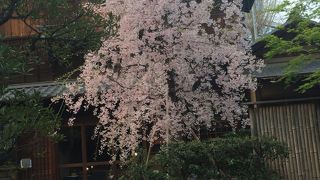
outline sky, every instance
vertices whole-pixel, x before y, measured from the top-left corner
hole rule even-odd
[[[287,18],[288,17],[284,14],[286,13],[280,13],[275,17],[275,21],[278,23],[282,24],[286,22]],[[301,1],[305,1],[303,0],[289,0],[290,4],[291,2],[292,8],[297,2]],[[320,17],[318,18],[312,19],[315,21],[320,22]],[[279,0],[279,3],[283,2],[283,0]]]

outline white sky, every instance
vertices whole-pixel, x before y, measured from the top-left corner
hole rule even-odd
[[[286,17],[285,13],[278,13],[280,14],[276,15],[275,19],[276,23],[282,24],[285,23],[288,17]],[[292,6],[293,6],[297,3],[295,2],[303,1],[305,0],[288,0],[290,1]],[[315,21],[320,22],[320,16],[319,18],[313,19]],[[279,0],[279,3],[283,2],[283,0]]]

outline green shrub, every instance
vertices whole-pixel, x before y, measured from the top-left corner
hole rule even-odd
[[[145,163],[145,156],[139,156],[134,158],[129,164],[126,172],[123,178],[128,179],[193,179],[227,179],[260,180],[280,179],[279,175],[267,167],[266,164],[267,160],[273,160],[279,158],[286,158],[288,155],[288,148],[282,143],[278,142],[273,139],[264,137],[259,139],[246,136],[242,137],[229,135],[223,138],[217,138],[201,142],[197,141],[187,142],[178,142],[172,143],[167,146],[163,146],[161,150],[154,156],[152,158],[148,164]]]

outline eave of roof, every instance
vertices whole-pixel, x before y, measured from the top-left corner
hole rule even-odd
[[[285,69],[288,65],[288,60],[284,62],[285,61],[278,60],[282,58],[272,58],[272,63],[268,62],[265,63],[266,66],[263,68],[261,73],[255,73],[254,76],[258,78],[268,78],[279,77],[284,75]],[[291,39],[296,36],[292,33],[289,32],[285,29],[295,28],[297,24],[297,22],[287,22],[282,26],[285,28],[280,29],[276,29],[270,33],[268,34],[283,38],[284,39]],[[301,65],[301,67],[297,72],[297,74],[309,74],[320,70],[320,56],[315,56],[317,57],[313,60],[305,64]],[[266,44],[264,41],[259,41],[254,44],[251,47],[253,54],[257,56],[259,58],[263,58],[263,54],[267,51]],[[312,25],[319,26],[319,22],[310,21],[310,25]]]
[[[13,98],[14,94],[14,91],[21,91],[29,95],[30,95],[36,92],[39,93],[40,96],[44,98],[50,98],[59,95],[61,95],[66,88],[66,83],[58,82],[40,82],[35,83],[17,84],[9,85],[6,91],[6,92],[0,99],[0,101],[3,101],[7,99]]]
[[[260,73],[256,73],[253,75],[257,78],[269,78],[280,77],[284,75],[286,67],[288,67],[288,62],[281,62],[277,63],[274,63],[266,64],[264,68],[262,68],[262,72]],[[320,70],[320,59],[318,60],[314,60],[307,63],[301,66],[299,70],[298,69],[297,74],[309,74]]]

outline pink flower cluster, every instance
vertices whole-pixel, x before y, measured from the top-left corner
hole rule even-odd
[[[152,144],[156,141],[179,139],[181,137],[188,137],[197,132],[202,125],[212,129],[217,119],[227,121],[231,126],[236,127],[237,123],[247,112],[247,107],[241,104],[246,90],[254,90],[256,86],[255,80],[252,76],[252,72],[259,70],[263,64],[251,54],[249,44],[245,39],[246,35],[246,29],[243,24],[243,16],[241,10],[242,0],[223,0],[219,1],[209,0],[108,0],[103,4],[95,8],[97,13],[108,19],[111,15],[119,17],[117,32],[115,36],[107,37],[98,51],[87,54],[83,65],[81,74],[75,83],[69,85],[67,90],[62,97],[72,113],[77,113],[81,106],[95,108],[94,113],[98,118],[99,122],[96,128],[96,135],[101,137],[101,151],[107,147],[121,153],[121,160],[128,158],[136,149],[143,140]],[[75,97],[80,91],[84,91],[79,99]]]

